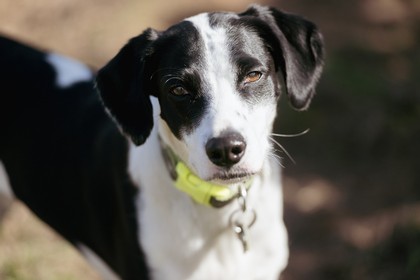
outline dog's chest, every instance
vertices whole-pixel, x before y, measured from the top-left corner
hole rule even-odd
[[[204,211],[193,212],[193,209],[177,208],[172,205],[164,211],[145,207],[142,214],[142,220],[141,242],[151,269],[154,279],[276,279],[283,262],[283,255],[287,253],[284,230],[280,223],[280,216],[275,222],[275,218],[270,214],[273,219],[271,223],[265,217],[259,217],[256,223],[248,232],[249,249],[245,254],[242,245],[230,226],[228,220],[224,217],[212,217],[203,213]],[[256,210],[260,216],[268,213],[260,208]],[[211,208],[206,211],[217,211]]]

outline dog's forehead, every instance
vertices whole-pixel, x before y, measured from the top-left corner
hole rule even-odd
[[[264,43],[258,32],[258,27],[253,25],[252,21],[250,21],[250,17],[245,18],[236,13],[220,12],[215,13],[203,13],[186,19],[185,22],[191,23],[200,40],[203,45],[204,55],[211,60],[211,64],[225,64],[229,63],[233,64],[238,63],[241,57],[252,57],[264,60],[263,63],[267,63],[266,48]],[[258,19],[254,18],[251,20],[255,21]]]
[[[233,24],[234,19],[239,19],[239,15],[232,13],[203,13],[186,19],[185,21],[190,22],[193,24],[205,45],[205,47],[208,51],[213,52],[218,48],[225,48],[229,47],[228,38],[233,36],[229,36],[229,33],[233,33],[234,30],[239,30],[238,25]]]
[[[190,18],[185,21],[191,22],[196,29],[203,45],[202,55],[208,70],[212,72],[216,71],[220,73],[224,70],[223,68],[231,68],[230,61],[231,63],[231,54],[229,48],[229,41],[226,28],[222,25],[216,24],[223,19],[225,20],[229,17],[233,16],[230,14],[224,14],[222,17],[219,13],[219,20],[215,21],[216,14],[212,14],[204,13]],[[229,73],[233,70],[229,69]]]
[[[214,35],[214,32],[225,30],[228,26],[229,21],[235,19],[239,19],[239,15],[232,13],[203,13],[184,19],[188,22],[191,22],[201,35],[207,38],[211,38],[212,35]]]
[[[202,13],[188,18],[174,25],[164,32],[156,45],[159,55],[165,59],[159,59],[163,65],[160,67],[167,67],[184,65],[185,67],[189,67],[200,62],[202,66],[208,64],[218,65],[222,64],[225,65],[238,63],[238,56],[245,55],[266,59],[261,56],[265,49],[264,44],[256,29],[250,24],[246,24],[246,19],[235,13],[218,12],[216,13]]]

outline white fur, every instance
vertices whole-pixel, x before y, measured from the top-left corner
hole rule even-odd
[[[49,53],[46,58],[46,61],[51,64],[54,68],[56,73],[56,85],[62,88],[66,88],[71,86],[76,83],[91,80],[93,76],[91,70],[87,67],[81,63],[77,61],[67,57],[53,53]]]
[[[199,28],[202,38],[210,38],[216,45],[214,49],[209,47],[210,41],[205,39],[206,49],[203,54],[208,58],[203,70],[212,88],[209,109],[198,127],[191,133],[183,133],[181,141],[174,137],[166,124],[160,117],[160,109],[155,98],[152,98],[155,125],[147,141],[140,147],[131,146],[129,156],[129,172],[133,180],[141,189],[137,202],[139,213],[140,242],[147,258],[153,279],[189,280],[218,279],[263,280],[276,279],[287,264],[288,254],[287,234],[282,219],[282,193],[279,167],[268,158],[269,147],[268,138],[275,115],[275,104],[263,104],[250,107],[235,93],[233,70],[229,63],[228,51],[224,48],[226,40],[226,34],[222,29],[214,30],[209,27],[207,15],[203,14],[189,19]],[[249,231],[249,251],[245,254],[241,244],[229,225],[229,217],[239,206],[234,202],[220,209],[215,209],[197,204],[187,195],[177,190],[165,167],[158,138],[158,134],[201,178],[211,177],[218,169],[208,159],[205,152],[205,143],[212,137],[217,137],[224,129],[233,129],[242,133],[247,143],[246,153],[240,163],[242,168],[256,173],[248,197],[248,206],[256,210],[258,218],[255,224]]]
[[[6,170],[3,163],[0,160],[0,195],[2,195],[6,197],[6,198],[10,198],[10,199],[14,197],[13,193],[8,176],[6,172]]]
[[[104,280],[116,280],[120,279],[109,267],[108,265],[89,248],[83,244],[78,244],[77,247],[88,262],[99,274]]]

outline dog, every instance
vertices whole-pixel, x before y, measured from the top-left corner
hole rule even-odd
[[[322,72],[324,57],[323,39],[316,26],[303,18],[268,7],[254,5],[241,13],[216,12],[200,14],[186,19],[161,32],[150,28],[133,38],[97,74],[77,61],[52,53],[39,51],[5,38],[0,40],[0,75],[1,83],[0,120],[2,135],[0,139],[0,190],[24,202],[33,212],[75,246],[105,279],[277,279],[286,266],[288,259],[288,239],[282,216],[282,194],[280,169],[274,158],[272,144],[269,139],[276,114],[277,101],[283,92],[288,96],[291,104],[297,110],[307,109],[315,92],[315,86]]]

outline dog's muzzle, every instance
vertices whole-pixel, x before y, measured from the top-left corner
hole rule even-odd
[[[162,153],[164,159],[169,173],[174,182],[175,187],[187,194],[196,202],[200,204],[216,208],[220,208],[225,206],[231,202],[240,195],[239,192],[241,188],[245,188],[247,190],[251,187],[252,181],[252,177],[246,178],[243,182],[237,183],[238,187],[236,191],[229,187],[216,184],[203,180],[193,173],[176,155],[169,147],[165,145],[161,139],[159,139]]]

